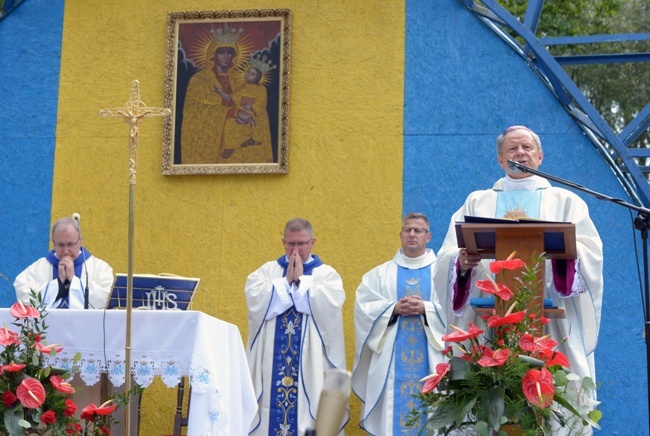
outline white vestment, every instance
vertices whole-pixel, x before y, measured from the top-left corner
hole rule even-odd
[[[580,197],[567,190],[551,186],[546,179],[534,176],[534,189],[541,189],[540,220],[575,223],[578,259],[575,263],[575,275],[571,292],[568,297],[562,296],[554,286],[551,260],[546,260],[544,297],[553,300],[554,305],[565,310],[566,319],[552,319],[547,326],[546,333],[559,342],[564,338],[568,340],[557,349],[566,354],[570,362],[572,371],[582,377],[589,376],[595,381],[594,351],[597,343],[601,314],[603,286],[602,268],[603,264],[602,243],[595,227],[589,216],[587,205]],[[438,255],[438,264],[435,281],[440,300],[446,309],[449,324],[465,329],[471,320],[480,326],[482,322],[469,306],[469,297],[464,307],[453,313],[453,287],[457,279],[456,265],[458,254],[455,223],[464,221],[465,216],[495,217],[498,192],[503,190],[504,179],[499,179],[491,189],[471,193],[461,208],[452,216],[447,235]],[[475,280],[484,279],[490,261],[485,260],[472,270],[470,298],[491,296],[482,294],[475,286]],[[530,259],[522,259],[525,263],[530,263]]]
[[[277,316],[295,304],[297,311],[303,314],[303,318],[298,385],[298,436],[302,436],[306,430],[314,429],[316,414],[326,372],[333,368],[346,369],[345,344],[343,329],[342,308],[345,298],[342,280],[338,273],[330,266],[323,264],[314,268],[311,275],[301,275],[299,287],[290,288],[283,276],[284,271],[277,261],[269,261],[248,277],[245,287],[248,310],[248,338],[246,351],[255,393],[258,400],[258,412],[252,425],[251,434],[269,435],[269,410],[272,393],[278,389],[271,385],[273,373],[273,355]],[[349,412],[346,411],[341,427],[349,421]]]
[[[75,277],[71,280],[69,290],[69,309],[84,309],[84,295],[87,280],[89,295],[89,309],[104,309],[114,280],[112,268],[105,262],[91,255],[85,261],[81,273],[81,277]],[[41,294],[44,308],[58,307],[58,300],[55,300],[59,291],[58,279],[53,279],[53,265],[44,257],[37,260],[18,275],[14,283],[17,299],[28,305],[31,290]]]
[[[394,398],[396,394],[395,375],[395,348],[399,320],[389,325],[397,299],[398,284],[397,279],[399,266],[412,270],[426,268],[430,268],[432,280],[436,258],[435,253],[428,248],[417,264],[410,262],[399,249],[393,259],[373,269],[364,275],[362,281],[357,290],[354,314],[356,336],[355,359],[352,381],[352,389],[362,402],[360,426],[371,434],[376,435],[389,436],[393,434],[393,426]],[[425,316],[420,316],[426,335],[429,373],[434,373],[436,364],[444,361],[442,339],[445,329],[444,314],[431,281],[430,301],[425,301]],[[414,406],[418,400],[413,399]]]

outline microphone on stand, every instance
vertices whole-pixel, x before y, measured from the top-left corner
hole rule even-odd
[[[508,159],[508,166],[511,172],[514,173],[521,173],[523,172],[528,173],[529,168],[515,161]]]
[[[84,309],[89,309],[89,295],[88,274],[88,270],[87,270],[85,254],[83,246],[83,241],[80,223],[80,215],[77,213],[73,213],[72,217],[77,223],[77,229],[79,233],[79,236],[81,244],[80,250],[81,248],[82,262],[83,260],[82,266],[85,272],[86,279],[84,293]]]
[[[348,403],[351,385],[351,372],[341,369],[332,369],[327,372],[324,383],[320,398],[315,423],[315,430],[308,430],[304,436],[336,436],[340,431],[343,419],[347,410]]]

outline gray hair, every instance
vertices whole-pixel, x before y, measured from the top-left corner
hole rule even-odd
[[[526,126],[520,125],[516,125],[514,126],[510,126],[497,137],[497,154],[501,154],[501,148],[507,134],[513,131],[518,130],[524,130],[530,133],[533,139],[537,146],[539,152],[543,151],[542,150],[542,146],[541,141],[538,135]]]
[[[304,230],[308,231],[310,237],[313,237],[313,228],[309,221],[305,219],[301,218],[293,218],[286,223],[284,230],[284,234],[286,237],[287,232],[298,232]]]
[[[402,226],[407,220],[416,219],[420,219],[424,220],[428,228],[430,225],[428,218],[423,214],[418,212],[408,212],[404,217],[402,222]]]
[[[69,226],[76,230],[79,235],[79,231],[77,221],[72,218],[68,217],[64,217],[56,221],[52,228],[51,235],[53,239],[55,232],[61,228],[67,227]]]

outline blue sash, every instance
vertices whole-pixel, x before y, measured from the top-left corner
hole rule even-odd
[[[88,259],[92,256],[90,252],[84,247],[81,247],[81,252],[78,257],[74,261],[74,266],[75,276],[81,279],[82,269],[84,261]],[[58,279],[58,270],[59,260],[55,254],[55,250],[51,250],[45,257],[48,262],[52,264],[53,270],[53,279]],[[65,309],[69,308],[69,297],[67,296],[62,298],[60,304],[56,307],[59,308]]]
[[[298,436],[298,387],[302,335],[304,319],[304,315],[298,312],[294,305],[277,317],[275,323],[275,340],[273,352],[273,359],[269,421],[269,435],[277,435]],[[323,264],[316,255],[312,255],[313,260],[303,265],[303,275],[311,275],[314,268]],[[286,276],[288,265],[287,257],[283,255],[277,261],[283,269],[283,277]]]
[[[429,374],[428,353],[428,344],[422,321],[420,316],[400,316],[397,325],[395,356],[394,403],[393,408],[393,435],[404,434],[409,429],[405,426],[411,410],[418,405],[412,395],[419,393],[420,387],[419,380]],[[431,294],[431,266],[415,270],[398,266],[397,277],[397,300],[405,296],[419,295],[422,300],[429,301]]]
[[[515,219],[523,217],[534,218],[539,218],[540,214],[540,208],[542,190],[525,190],[503,191],[498,191],[495,218],[506,218]]]

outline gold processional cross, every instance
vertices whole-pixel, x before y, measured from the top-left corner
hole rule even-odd
[[[160,116],[170,116],[171,110],[167,108],[148,107],[140,100],[139,81],[133,80],[130,99],[124,107],[99,110],[99,116],[120,117],[130,125],[129,146],[129,182],[130,186],[129,197],[129,217],[128,250],[127,296],[126,319],[125,366],[125,390],[128,395],[131,389],[131,373],[130,369],[131,359],[131,324],[133,289],[133,262],[134,228],[134,191],[136,180],[137,158],[137,151],[139,143],[139,124],[145,117]],[[126,436],[130,436],[130,401],[126,406],[124,423]]]

